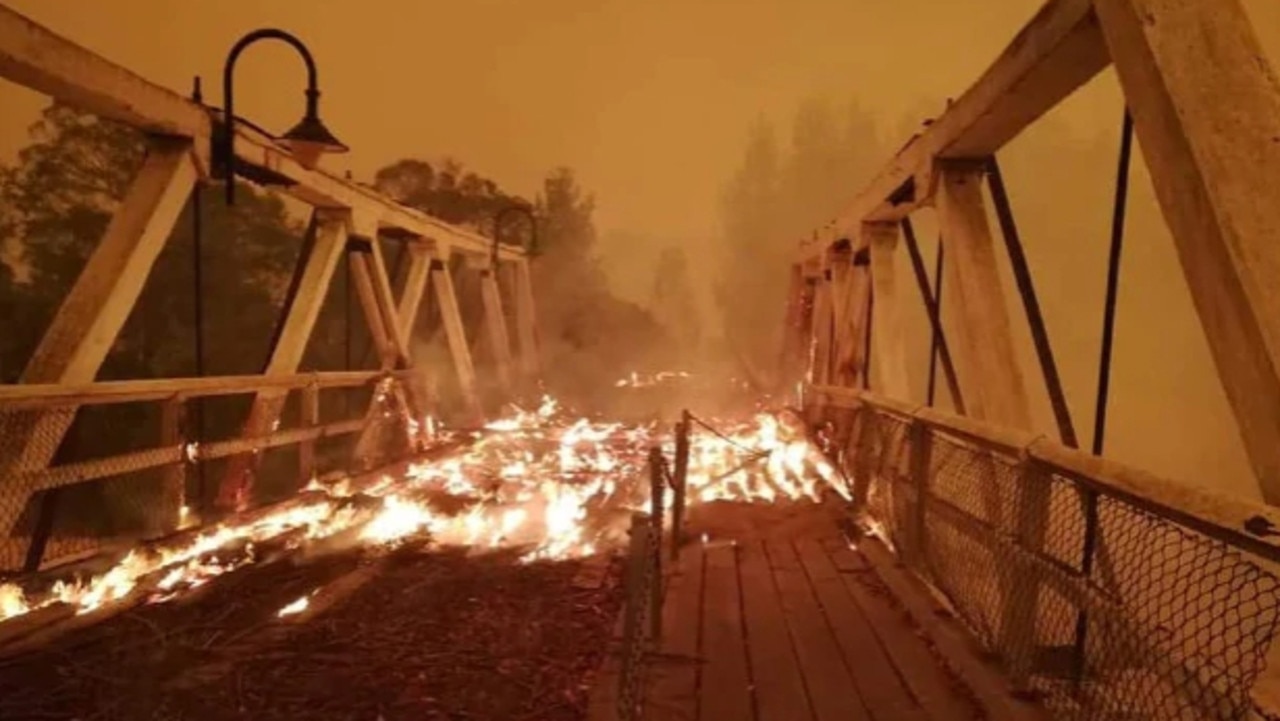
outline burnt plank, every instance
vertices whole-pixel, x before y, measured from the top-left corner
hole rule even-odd
[[[674,572],[668,578],[663,607],[663,635],[658,646],[659,653],[650,660],[643,716],[646,721],[693,721],[697,714],[697,681],[701,660],[699,649],[704,554],[702,544],[690,544],[681,550]]]
[[[791,544],[784,542],[766,542],[765,546],[793,644],[804,679],[816,721],[870,721],[870,717],[859,695],[848,667]]]
[[[795,550],[848,667],[852,670],[853,680],[872,717],[878,721],[924,721],[927,717],[906,687],[898,669],[893,665],[880,640],[872,630],[863,613],[846,591],[837,570],[820,544],[813,540],[799,540],[794,543]]]
[[[699,705],[699,718],[709,721],[751,721],[753,717],[751,705],[746,649],[744,640],[737,570],[737,546],[724,544],[713,544],[706,547],[701,652],[706,661],[702,672]]]
[[[792,646],[783,610],[762,542],[749,542],[739,546],[739,565],[747,643],[757,710],[757,721],[786,721],[813,718],[795,651]]]

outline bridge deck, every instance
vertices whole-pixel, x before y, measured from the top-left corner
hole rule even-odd
[[[691,542],[666,574],[662,639],[646,663],[644,718],[653,720],[786,721],[809,718],[817,721],[960,720],[1028,717],[989,707],[949,669],[956,660],[941,658],[928,634],[916,627],[901,601],[888,589],[875,565],[842,536],[831,515],[818,509],[782,511],[766,508],[725,506],[706,511],[691,519],[695,538],[714,524],[709,540]],[[591,721],[616,720],[616,660],[599,679],[592,704]]]

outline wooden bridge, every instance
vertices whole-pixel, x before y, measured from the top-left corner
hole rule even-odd
[[[852,504],[788,517],[779,509],[752,509],[756,520],[726,528],[732,508],[699,509],[679,557],[654,576],[659,594],[632,585],[628,613],[661,618],[660,634],[631,633],[595,688],[593,717],[711,719],[1239,719],[1275,718],[1273,650],[1280,609],[1280,540],[1280,277],[1280,90],[1237,0],[1049,0],[978,80],[888,162],[839,217],[799,245],[790,268],[791,287],[780,388],[795,388],[815,437],[848,480]],[[314,149],[272,138],[251,124],[157,86],[0,6],[0,76],[147,134],[146,161],[87,264],[61,305],[17,385],[0,386],[0,570],[32,572],[178,528],[190,475],[217,477],[207,516],[244,509],[267,465],[295,480],[358,472],[413,458],[438,399],[419,382],[411,333],[425,297],[439,310],[459,393],[449,412],[473,420],[535,381],[540,363],[527,251],[438,220],[315,167]],[[1111,272],[1123,233],[1125,185],[1133,137],[1140,145],[1265,505],[1196,490],[1080,450],[995,154],[1011,139],[1109,65],[1116,69],[1127,105]],[[259,375],[99,381],[98,374],[185,204],[232,174],[306,203],[315,210],[266,366]],[[338,267],[352,280],[378,361],[376,370],[299,373],[302,357]],[[107,457],[59,461],[58,447],[88,408],[147,403],[158,420],[155,443]],[[146,522],[114,538],[84,537],[60,525],[57,499],[66,489],[154,477],[161,482],[131,486]],[[954,413],[911,394],[902,316],[915,281],[933,327],[934,347]],[[1007,252],[1039,367],[1022,369],[999,274],[1000,240]],[[194,407],[223,396],[243,399],[238,434],[210,440],[185,421]],[[936,209],[947,260],[931,284],[909,219],[922,208]],[[478,273],[483,301],[481,325],[469,328],[460,311],[450,261]],[[1055,412],[1055,433],[1034,431],[1028,399],[1041,380]],[[404,275],[388,269],[386,242],[406,248]],[[913,278],[897,272],[905,253]]]

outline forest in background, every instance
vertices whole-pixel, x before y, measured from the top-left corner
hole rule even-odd
[[[758,375],[769,375],[780,350],[789,262],[800,239],[827,223],[857,191],[884,158],[874,116],[855,100],[840,104],[825,98],[812,98],[799,105],[787,134],[761,116],[751,127],[741,163],[726,183],[721,203],[721,250],[724,260],[714,294],[722,319],[725,344],[735,357],[756,359]]]

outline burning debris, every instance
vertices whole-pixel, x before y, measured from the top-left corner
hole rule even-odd
[[[555,401],[547,397],[536,411],[520,409],[466,437],[472,443],[440,459],[413,465],[402,477],[385,476],[358,490],[348,481],[326,484],[313,481],[290,507],[209,528],[174,546],[136,549],[105,573],[86,579],[61,581],[42,591],[0,583],[0,622],[63,603],[81,614],[127,599],[163,602],[240,568],[307,547],[328,544],[380,547],[427,539],[437,545],[519,549],[524,562],[568,559],[589,555],[623,541],[629,512],[648,509],[644,467],[650,446],[669,446],[675,439],[654,424],[630,425],[569,418]],[[824,487],[848,498],[848,490],[819,451],[806,440],[799,422],[785,416],[761,413],[751,421],[720,430],[703,422],[692,438],[687,484],[689,503],[731,501],[819,500]],[[310,597],[303,597],[278,612],[282,616],[303,611]],[[449,432],[432,428],[438,439]]]
[[[663,385],[677,380],[690,378],[692,374],[682,371],[662,371],[652,374],[639,374],[633,371],[626,377],[615,382],[615,388],[642,388]]]
[[[301,597],[281,608],[277,613],[277,617],[281,618],[303,612],[310,606],[310,598],[315,595],[316,591],[311,592],[313,593]]]

